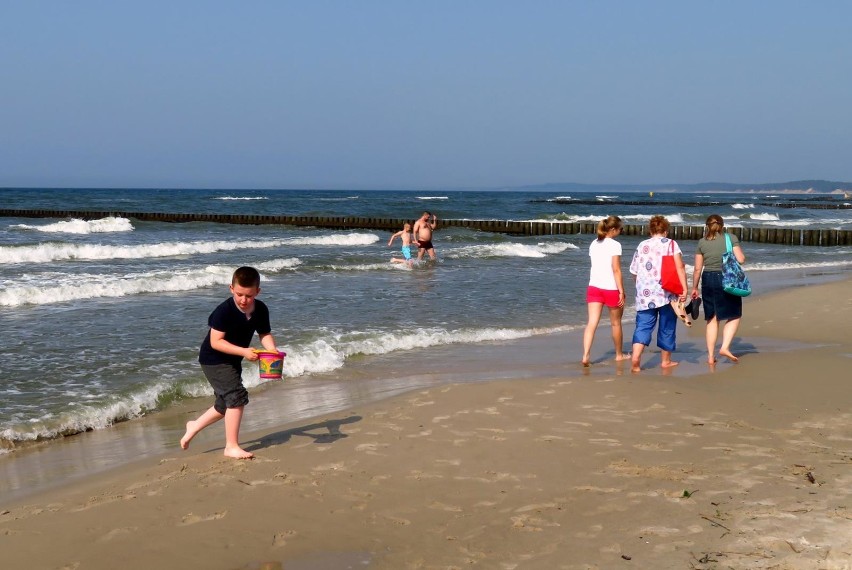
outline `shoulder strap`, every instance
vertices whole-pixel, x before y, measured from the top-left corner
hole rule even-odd
[[[728,235],[726,231],[725,233],[726,247],[726,251],[729,253],[733,252],[732,251],[732,245],[731,240],[729,234]]]

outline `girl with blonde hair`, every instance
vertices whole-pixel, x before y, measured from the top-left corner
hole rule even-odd
[[[590,278],[586,296],[588,311],[588,321],[584,332],[582,365],[587,368],[591,363],[591,350],[596,330],[601,318],[604,305],[608,307],[616,361],[621,361],[629,357],[623,353],[623,335],[621,322],[625,298],[620,261],[622,250],[621,244],[613,238],[621,233],[622,225],[621,219],[616,216],[610,216],[597,223],[597,238],[589,245],[589,256],[591,260]]]

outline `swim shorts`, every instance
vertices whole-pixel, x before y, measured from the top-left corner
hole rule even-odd
[[[433,245],[431,241],[432,240],[422,240],[418,242],[419,249],[420,248],[425,250],[434,249]]]
[[[412,258],[411,248],[412,246],[407,245],[401,247],[401,252],[403,256],[406,260],[411,260]]]

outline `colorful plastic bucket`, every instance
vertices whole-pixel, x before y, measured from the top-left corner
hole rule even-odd
[[[281,352],[259,351],[257,353],[259,358],[258,362],[259,368],[259,374],[261,379],[272,380],[279,380],[282,378],[283,366],[283,360],[287,353]]]

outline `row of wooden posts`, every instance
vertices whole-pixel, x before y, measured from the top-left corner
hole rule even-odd
[[[283,225],[319,227],[333,229],[368,229],[390,231],[398,231],[403,225],[415,221],[395,218],[264,215],[144,212],[0,209],[0,216],[5,217],[98,219],[106,217],[120,217],[149,222],[171,222],[175,223],[202,222],[253,225]],[[727,229],[742,241],[790,245],[821,246],[837,246],[852,245],[852,230],[767,227],[731,227]],[[559,222],[492,220],[440,219],[439,227],[457,227],[475,230],[516,235],[550,235],[595,234],[597,224],[589,222]],[[683,225],[671,225],[669,236],[678,240],[699,240],[703,234],[703,226]],[[647,234],[647,225],[628,224],[623,227],[622,235],[640,236]]]

